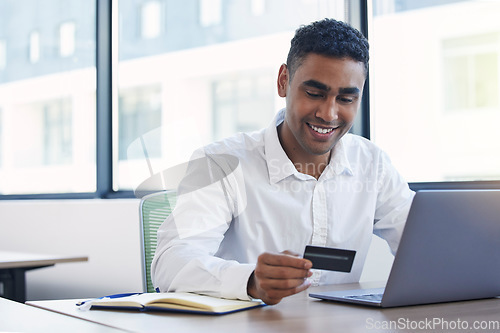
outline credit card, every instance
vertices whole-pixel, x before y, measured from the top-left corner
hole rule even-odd
[[[322,247],[307,245],[304,254],[303,258],[310,260],[312,263],[312,269],[318,269],[327,270],[343,272],[349,272],[351,271],[356,252],[357,251],[351,250]]]

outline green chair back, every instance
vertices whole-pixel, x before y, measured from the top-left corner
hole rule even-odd
[[[176,202],[176,191],[163,191],[144,196],[141,200],[140,205],[140,213],[142,242],[143,286],[145,292],[155,292],[155,291],[151,278],[151,265],[157,246],[157,230],[166,218],[171,214]]]

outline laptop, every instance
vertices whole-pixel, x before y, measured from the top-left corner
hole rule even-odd
[[[500,190],[437,190],[435,191],[419,191],[415,195],[386,286],[379,289],[365,289],[309,293],[311,297],[327,300],[381,307],[394,307],[489,298],[500,296],[500,198]]]

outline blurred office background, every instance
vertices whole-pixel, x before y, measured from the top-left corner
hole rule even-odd
[[[386,150],[401,173],[411,184],[430,183],[438,186],[495,186],[500,178],[500,133],[495,126],[500,121],[499,82],[500,32],[500,2],[483,0],[194,0],[0,0],[0,200],[0,231],[0,248],[6,250],[89,255],[90,261],[30,272],[28,276],[28,299],[98,296],[115,292],[139,290],[141,285],[138,202],[131,191],[147,177],[186,161],[196,147],[241,131],[250,131],[266,127],[285,102],[276,95],[276,77],[280,65],[285,62],[290,40],[299,25],[327,17],[346,21],[368,34],[371,50],[369,83],[364,103],[354,132],[368,137]],[[392,260],[384,243],[374,237],[373,250],[362,278],[367,280],[386,279]],[[96,53],[104,31],[110,31],[109,64],[98,67]],[[103,8],[111,8],[103,26],[97,29],[98,13]],[[104,125],[111,140],[102,140],[103,129],[96,124],[102,118],[109,119]],[[108,88],[109,108],[102,107],[103,84]],[[112,142],[104,162],[98,150]],[[110,72],[109,80],[101,81],[98,70]],[[104,164],[105,176],[98,176]]]

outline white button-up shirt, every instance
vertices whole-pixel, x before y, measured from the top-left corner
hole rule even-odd
[[[171,216],[163,223],[158,232],[158,246],[152,265],[153,284],[162,291],[188,291],[228,298],[248,299],[247,283],[259,255],[264,252],[280,252],[287,250],[302,254],[306,245],[326,246],[357,251],[351,273],[313,270],[312,284],[346,283],[359,281],[373,232],[387,241],[393,253],[396,251],[414,194],[391,164],[386,154],[367,139],[347,133],[335,146],[330,161],[318,179],[297,171],[280,144],[276,128],[284,119],[283,109],[267,129],[249,134],[241,134],[210,145],[197,152],[178,190],[177,204]]]

